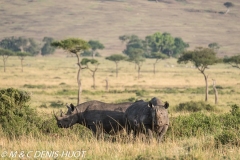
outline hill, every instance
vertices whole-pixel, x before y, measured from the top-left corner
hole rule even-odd
[[[62,39],[70,37],[78,37],[87,40],[93,39],[101,41],[106,47],[103,51],[99,51],[103,55],[107,55],[115,53],[121,53],[125,46],[121,42],[118,37],[124,34],[135,34],[142,38],[157,31],[162,32],[169,32],[175,37],[181,37],[184,41],[189,43],[191,48],[198,46],[206,46],[210,43],[217,42],[221,47],[219,51],[219,55],[231,55],[240,53],[239,43],[240,37],[240,1],[236,0],[230,1],[235,4],[228,14],[224,14],[226,8],[223,4],[226,0],[214,0],[210,1],[204,0],[162,0],[159,2],[144,0],[73,0],[70,1],[60,0],[2,0],[0,3],[0,30],[1,32],[0,39],[11,36],[20,36],[31,37],[41,41],[43,37],[48,36],[57,39]]]

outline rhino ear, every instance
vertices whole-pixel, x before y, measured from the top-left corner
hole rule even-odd
[[[68,104],[67,102],[66,104],[66,106],[69,110],[71,108]]]
[[[153,102],[149,101],[148,106],[148,107],[152,108],[156,107],[151,103]]]
[[[72,103],[70,105],[72,113],[74,111],[75,107]]]
[[[164,105],[164,109],[165,107],[166,109],[169,107],[169,103],[166,101]]]

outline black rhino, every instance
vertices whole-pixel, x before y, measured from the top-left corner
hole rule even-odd
[[[124,129],[125,128],[124,113],[128,107],[132,104],[131,102],[127,102],[118,104],[114,104],[106,103],[98,101],[90,101],[77,105],[79,106],[75,106],[72,104],[69,106],[67,106],[68,110],[66,114],[65,115],[61,113],[61,116],[57,116],[54,114],[57,121],[57,123],[58,127],[63,128],[67,128],[72,126],[77,123],[85,126],[91,130],[92,130],[95,135],[97,136],[103,132],[106,133],[110,134],[114,134]]]
[[[164,105],[158,98],[154,97],[149,102],[145,102],[141,100],[134,103],[125,111],[124,117],[127,122],[127,128],[128,134],[132,129],[134,132],[135,136],[141,133],[147,134],[151,139],[152,135],[152,131],[153,131],[157,134],[157,138],[160,142],[163,136],[166,132],[168,128],[169,124],[168,112],[167,108],[169,107],[169,103],[167,102],[166,101]]]

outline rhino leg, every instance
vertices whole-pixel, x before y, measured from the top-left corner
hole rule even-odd
[[[98,125],[88,125],[88,128],[92,131],[94,135],[98,140],[101,139],[101,135],[103,134],[101,134],[102,132],[102,131]]]
[[[168,127],[168,125],[163,125],[165,126],[161,127],[159,134],[158,132],[158,137],[157,138],[158,142],[161,142],[163,137],[167,131]]]
[[[97,129],[95,125],[88,125],[88,128],[92,131],[95,136],[97,132]]]
[[[151,139],[153,138],[153,134],[151,129],[149,128],[148,127],[147,132],[148,138]]]

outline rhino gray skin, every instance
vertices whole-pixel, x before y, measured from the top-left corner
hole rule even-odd
[[[127,130],[129,134],[132,129],[134,132],[135,136],[139,134],[140,133],[146,133],[151,139],[152,137],[152,131],[153,131],[157,134],[157,138],[160,142],[163,136],[166,132],[168,128],[169,124],[168,112],[167,108],[169,107],[169,103],[167,102],[166,101],[164,105],[158,98],[154,97],[148,102],[141,101],[137,101],[130,106],[125,112],[124,117],[127,122]]]
[[[91,130],[92,130],[94,134],[98,136],[98,135],[102,133],[102,132],[110,134],[114,134],[124,129],[125,124],[124,117],[124,113],[128,107],[132,104],[131,102],[127,102],[118,104],[114,104],[106,103],[98,101],[90,101],[78,105],[78,106],[75,107],[72,103],[70,106],[67,106],[68,110],[66,114],[64,116],[61,112],[61,116],[59,116],[59,117],[55,115],[57,122],[58,127],[63,128],[68,128],[72,126],[77,123],[85,126]]]

